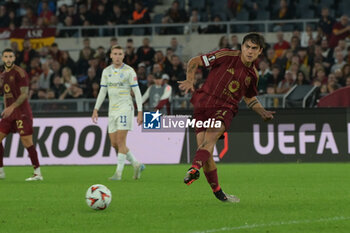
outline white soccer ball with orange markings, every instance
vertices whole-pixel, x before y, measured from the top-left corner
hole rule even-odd
[[[88,206],[93,209],[98,210],[103,210],[107,208],[111,202],[112,198],[112,195],[110,190],[105,186],[101,184],[95,184],[88,188],[87,192],[86,193],[86,201]]]

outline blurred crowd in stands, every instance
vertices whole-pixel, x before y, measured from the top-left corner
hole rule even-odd
[[[260,77],[258,87],[260,94],[284,94],[294,85],[308,84],[317,86],[322,95],[328,94],[341,87],[350,85],[350,46],[346,46],[350,35],[350,29],[348,17],[343,14],[338,21],[331,16],[328,6],[320,10],[320,15],[317,30],[313,30],[309,25],[305,31],[294,30],[290,41],[285,41],[283,31],[276,32],[277,43],[267,43],[263,54],[255,64],[258,68]],[[17,59],[15,63],[28,71],[31,80],[30,93],[30,99],[61,99],[96,98],[99,90],[99,84],[102,71],[110,62],[109,55],[111,46],[118,44],[117,37],[111,37],[109,45],[102,45],[95,48],[90,47],[90,39],[86,36],[77,61],[71,58],[68,51],[61,50],[58,44],[54,43],[48,47],[43,47],[37,50],[32,49],[30,40],[24,40],[22,52],[18,50],[18,45],[15,41],[11,43],[11,48],[15,51]],[[149,23],[150,19],[147,11],[154,6],[155,1],[114,1],[98,0],[84,1],[61,0],[57,1],[39,1],[37,8],[32,8],[24,3],[16,3],[9,1],[0,6],[0,27],[29,27],[61,24],[66,25],[106,25],[126,23]],[[183,59],[183,47],[174,36],[169,43],[169,47],[165,50],[155,50],[146,36],[141,45],[135,45],[131,36],[128,40],[125,49],[125,63],[133,67],[137,73],[141,92],[145,93],[148,87],[153,84],[155,79],[162,79],[166,83],[170,85],[174,96],[186,96],[178,88],[177,81],[185,79],[186,63]],[[170,9],[164,16],[161,21],[170,20],[169,22],[188,22],[188,19],[193,20],[194,15],[188,16],[184,9],[174,14],[174,9],[179,7],[180,1],[174,1]],[[237,36],[233,34],[230,38],[222,35],[217,47],[213,46],[212,50],[225,48],[240,49],[240,45]],[[205,80],[208,70],[199,68],[196,74],[196,88],[200,87]],[[221,33],[217,29],[208,27],[206,32]],[[281,0],[282,7],[286,0]],[[283,10],[279,15],[286,14]],[[229,3],[241,1],[226,1]]]

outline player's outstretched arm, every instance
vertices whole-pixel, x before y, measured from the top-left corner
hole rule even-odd
[[[249,108],[253,110],[262,117],[263,120],[266,121],[270,120],[274,118],[275,111],[269,111],[264,108],[261,104],[256,97],[249,98],[245,97],[244,96],[244,100]]]
[[[106,96],[107,92],[107,87],[103,86],[101,86],[97,99],[95,105],[92,116],[92,120],[95,124],[97,123],[98,115],[98,111],[100,108]]]
[[[185,93],[188,93],[188,91],[194,91],[195,75],[196,69],[197,71],[198,66],[203,66],[203,63],[200,57],[201,56],[197,56],[191,59],[190,60],[187,65],[186,78],[186,80],[182,81],[178,81],[180,89],[185,91]]]

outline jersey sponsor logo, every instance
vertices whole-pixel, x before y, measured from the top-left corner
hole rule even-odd
[[[161,127],[161,112],[160,114],[158,109],[157,112],[144,112],[143,119],[144,117],[143,122],[144,120],[143,127],[145,129],[160,129]]]
[[[11,81],[9,82],[13,82],[14,80],[14,76],[10,76],[9,80]]]
[[[234,75],[234,71],[235,73],[234,68],[230,68],[226,70],[228,71],[226,72],[228,72],[233,75]]]
[[[251,81],[251,77],[247,76],[245,79],[245,85],[248,87],[250,85]]]
[[[5,92],[8,93],[10,92],[10,86],[7,84],[5,84],[4,87]]]
[[[234,80],[230,82],[228,86],[229,91],[232,93],[236,92],[240,87],[240,83],[238,81]]]

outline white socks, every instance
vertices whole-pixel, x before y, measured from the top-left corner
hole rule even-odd
[[[0,167],[0,173],[4,173],[4,168],[2,167]]]
[[[124,170],[125,160],[127,155],[120,153],[118,153],[118,163],[116,171],[117,175],[121,177],[122,176],[123,168]]]
[[[126,155],[126,158],[132,165],[133,166],[137,165],[139,163],[131,152],[130,150],[129,150]]]
[[[35,169],[34,170],[34,174],[39,175],[41,175],[40,167],[39,167]]]

